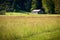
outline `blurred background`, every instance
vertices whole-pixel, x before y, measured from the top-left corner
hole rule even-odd
[[[0,14],[5,14],[7,12],[31,12],[32,10],[36,10],[37,9],[38,10],[39,9],[43,11],[43,14],[60,14],[60,0],[0,0]]]

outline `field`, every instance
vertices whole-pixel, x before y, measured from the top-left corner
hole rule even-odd
[[[12,16],[4,15],[0,15],[0,40],[60,40],[60,15],[33,15],[35,14],[31,15],[23,16],[25,15],[20,16],[22,15],[18,16],[20,15],[16,16],[14,16],[10,15]]]

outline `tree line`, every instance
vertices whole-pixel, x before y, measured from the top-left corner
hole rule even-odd
[[[50,14],[60,13],[60,3],[59,5],[60,1],[60,0],[0,0],[0,11],[5,10],[3,11],[10,12],[18,12],[23,11],[30,12],[35,9],[41,9],[46,13],[50,13],[48,14],[52,13]]]

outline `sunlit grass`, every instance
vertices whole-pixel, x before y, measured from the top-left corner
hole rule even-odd
[[[14,12],[8,12],[4,15],[13,16],[11,15],[16,16],[60,16],[60,14],[37,14],[39,13],[36,14],[27,12],[23,13],[19,12],[18,13]]]
[[[27,14],[23,15],[23,13],[21,17],[21,15],[15,16],[11,16],[7,15],[3,16],[0,16],[0,40],[60,40],[60,16],[56,15],[58,16],[54,15],[56,16],[51,15],[53,16],[49,15],[51,16],[47,15],[37,15],[39,14],[35,15],[36,14],[30,15]]]

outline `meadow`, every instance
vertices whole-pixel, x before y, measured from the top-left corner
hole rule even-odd
[[[36,14],[31,15],[33,14],[27,15],[28,14],[25,14],[21,15],[0,15],[0,40],[60,40],[60,15],[46,15],[40,14],[42,15],[38,14],[40,15]]]

